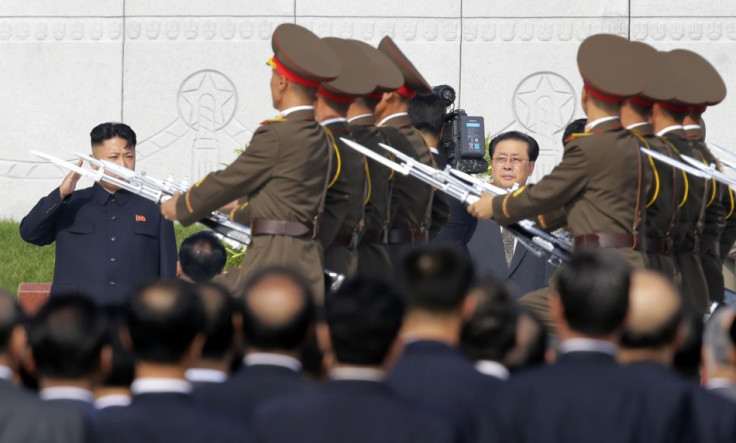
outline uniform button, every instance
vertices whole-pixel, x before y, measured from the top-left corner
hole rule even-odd
[[[116,260],[116,258],[112,257],[111,259],[110,257],[110,262],[115,262]]]
[[[111,243],[112,242],[116,241],[116,237],[114,236],[110,238]]]
[[[109,284],[111,286],[115,286],[116,282],[114,281],[110,281]]]
[[[110,220],[114,220],[112,221],[116,220],[117,217],[113,215],[113,216],[110,217]]]

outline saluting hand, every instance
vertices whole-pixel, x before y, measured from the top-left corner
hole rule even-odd
[[[176,191],[170,199],[166,201],[161,204],[161,215],[168,220],[173,221],[177,221],[176,207],[177,203],[180,193]]]
[[[494,195],[486,193],[483,193],[478,201],[467,208],[468,212],[476,218],[484,220],[492,218],[494,214],[493,207],[493,203]]]
[[[59,188],[61,199],[63,200],[72,193],[75,189],[78,181],[81,175],[75,172],[70,172],[64,179],[61,184]],[[81,158],[75,165],[82,167],[83,160]]]

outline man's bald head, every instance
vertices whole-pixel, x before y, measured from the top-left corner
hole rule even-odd
[[[683,305],[682,300],[675,286],[662,274],[649,270],[637,269],[632,274],[630,292],[629,310],[625,330],[621,339],[621,343],[624,348],[643,349],[643,348],[658,349],[673,343],[683,319]]]
[[[278,351],[296,351],[303,343],[313,322],[314,312],[313,298],[308,286],[299,275],[290,270],[281,268],[270,268],[262,271],[254,276],[247,284],[244,293],[244,334],[247,346],[261,350]]]

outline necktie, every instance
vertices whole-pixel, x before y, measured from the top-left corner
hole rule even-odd
[[[513,257],[514,251],[514,235],[510,231],[506,229],[501,230],[506,261],[508,266],[510,266]]]

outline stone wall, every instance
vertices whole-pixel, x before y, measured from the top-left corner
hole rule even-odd
[[[311,29],[319,35],[361,39],[375,45],[385,34],[391,35],[433,85],[447,83],[458,91],[457,105],[472,115],[483,115],[488,135],[515,128],[535,135],[543,149],[535,177],[549,171],[561,156],[561,134],[568,122],[583,116],[578,99],[582,85],[574,60],[579,42],[590,34],[608,32],[647,42],[660,49],[685,48],[701,52],[721,71],[729,87],[736,70],[736,4],[729,0],[703,2],[638,0],[405,0],[401,1],[311,0],[0,0],[0,187],[0,218],[20,219],[37,201],[60,183],[64,172],[35,158],[28,151],[40,150],[65,158],[90,150],[88,133],[95,124],[109,120],[128,122],[138,134],[138,170],[162,177],[172,174],[193,180],[233,159],[235,150],[244,146],[261,121],[273,116],[268,86],[271,31],[281,22],[295,22]],[[735,112],[732,98],[707,113],[709,140],[729,148],[736,132],[728,117]]]

